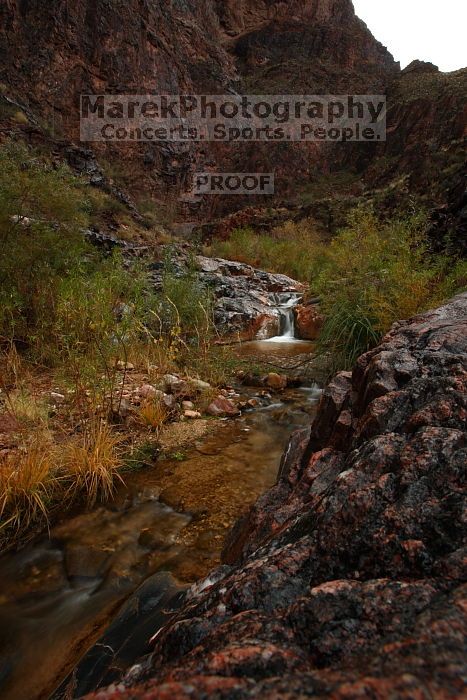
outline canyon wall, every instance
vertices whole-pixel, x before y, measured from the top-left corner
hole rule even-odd
[[[179,220],[202,221],[218,218],[249,205],[260,207],[316,201],[316,184],[322,177],[329,178],[331,197],[325,208],[330,210],[327,226],[331,232],[345,221],[345,212],[356,203],[352,197],[377,193],[375,200],[393,210],[410,203],[413,194],[421,198],[429,209],[436,209],[434,221],[460,247],[466,230],[467,210],[463,180],[465,157],[467,70],[442,75],[434,66],[418,61],[403,71],[357,16],[350,0],[291,0],[287,2],[259,0],[128,0],[48,0],[4,0],[0,5],[0,92],[26,108],[36,127],[18,125],[0,116],[1,137],[11,133],[25,136],[32,143],[41,143],[41,133],[46,135],[50,149],[67,142],[79,143],[79,95],[89,93],[144,93],[349,94],[388,94],[388,138],[386,143],[167,143],[82,144],[91,148],[133,198],[175,203]],[[226,172],[275,172],[276,197],[192,197],[193,173],[206,170]],[[332,178],[347,173],[352,196],[336,214],[349,191]]]

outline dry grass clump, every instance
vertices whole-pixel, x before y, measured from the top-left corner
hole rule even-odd
[[[121,448],[123,437],[119,435],[108,425],[102,421],[94,421],[87,426],[82,436],[71,440],[64,445],[60,457],[60,468],[63,475],[62,479],[67,485],[66,498],[74,500],[84,494],[88,506],[92,507],[99,500],[105,501],[111,498],[114,493],[117,481],[123,482],[119,472],[124,466]]]
[[[0,546],[7,547],[22,541],[24,537],[47,525],[53,512],[69,507],[71,503],[82,500],[91,508],[96,502],[109,500],[114,493],[117,482],[122,481],[119,471],[123,469],[124,463],[121,447],[123,437],[102,421],[95,420],[88,425],[81,436],[74,437],[59,445],[54,442],[50,433],[38,430],[32,433],[22,449],[13,450],[0,456]]]
[[[138,418],[142,425],[159,434],[163,424],[169,419],[169,412],[164,404],[158,400],[146,400],[140,407],[138,414]]]
[[[50,438],[41,433],[32,437],[29,443],[22,449],[8,454],[0,458],[0,537],[14,538],[40,522],[48,523],[48,512],[58,486],[54,451],[51,447]]]

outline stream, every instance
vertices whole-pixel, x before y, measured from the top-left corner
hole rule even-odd
[[[155,461],[153,466],[127,474],[113,501],[104,506],[66,518],[51,529],[49,537],[32,543],[19,552],[6,555],[0,560],[0,694],[3,700],[33,700],[49,697],[79,660],[94,644],[125,601],[147,580],[168,571],[177,586],[187,585],[203,577],[218,564],[225,535],[241,513],[275,482],[282,453],[293,430],[310,424],[320,395],[319,389],[315,386],[307,389],[288,390],[275,399],[259,397],[263,405],[235,420],[214,422],[212,431],[184,455],[177,454]]]

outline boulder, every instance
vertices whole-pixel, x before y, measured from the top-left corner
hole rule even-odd
[[[216,258],[197,256],[195,262],[198,269],[200,282],[211,292],[214,300],[214,321],[220,332],[230,335],[239,334],[243,337],[254,338],[258,332],[261,338],[266,338],[278,334],[280,321],[277,307],[292,296],[303,293],[303,285],[285,275],[269,273],[243,263]],[[154,286],[158,290],[162,289],[163,281],[163,263],[153,263],[151,267],[151,275]],[[186,255],[181,254],[172,261],[174,273],[181,276],[189,263]]]
[[[266,376],[265,384],[270,388],[276,390],[283,390],[287,387],[288,379],[286,375],[280,375],[276,373],[271,373]]]
[[[207,410],[207,414],[217,417],[225,416],[229,417],[233,417],[239,415],[240,411],[236,404],[230,400],[222,396],[218,396],[209,406]]]
[[[318,305],[310,304],[308,305],[299,305],[294,309],[296,322],[296,334],[298,338],[305,340],[316,340],[320,334],[324,321],[324,316],[320,313]]]

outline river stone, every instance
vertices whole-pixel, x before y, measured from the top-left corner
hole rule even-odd
[[[185,410],[184,413],[184,417],[190,419],[198,419],[202,417],[200,412],[192,410]]]
[[[217,417],[225,416],[232,417],[239,415],[240,411],[237,405],[230,400],[222,396],[218,396],[208,407],[207,412],[210,415]]]
[[[276,373],[271,373],[267,375],[266,381],[266,385],[270,388],[276,390],[282,390],[286,388],[288,381],[287,376],[283,375],[280,375]]]
[[[164,392],[158,389],[154,386],[149,384],[146,384],[137,389],[135,393],[139,394],[142,398],[147,399],[152,399],[150,398],[158,399],[162,399]]]

